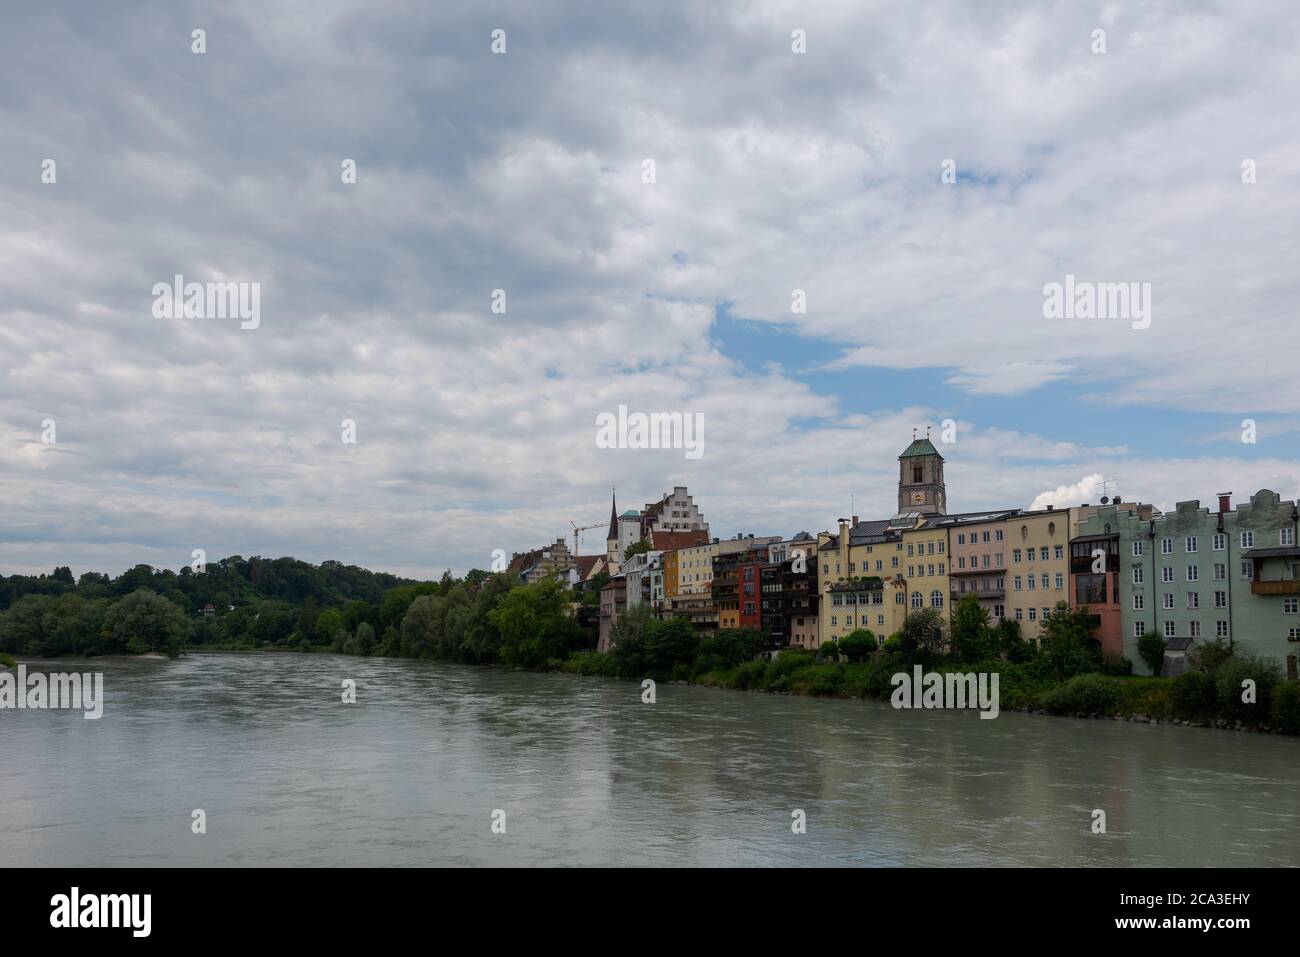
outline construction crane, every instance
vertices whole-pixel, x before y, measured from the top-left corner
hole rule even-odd
[[[572,557],[576,560],[580,543],[580,532],[587,530],[601,527],[606,523],[599,523],[583,526],[578,526],[571,521],[571,525],[573,529],[573,536],[574,544],[572,552]]]

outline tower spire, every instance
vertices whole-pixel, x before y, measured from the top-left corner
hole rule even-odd
[[[611,514],[609,531],[607,537],[607,542],[612,541],[617,541],[619,537],[615,492],[615,488],[611,488]]]

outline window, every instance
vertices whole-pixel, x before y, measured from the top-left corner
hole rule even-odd
[[[945,548],[946,544],[945,540],[939,540],[938,545],[938,554],[945,554]]]
[[[1288,628],[1288,640],[1293,641],[1300,640],[1300,628]]]
[[[1225,620],[1218,620],[1216,623],[1216,636],[1221,638],[1228,637],[1228,622]]]
[[[1035,559],[1035,549],[1029,547],[1026,551],[1026,560],[1032,563]]]
[[[1013,589],[1017,591],[1022,590],[1022,581],[1021,576],[1015,576],[1013,579]]]
[[[1219,581],[1226,580],[1226,563],[1215,563],[1213,567],[1214,580]]]
[[[1034,575],[1028,575],[1027,578],[1027,584],[1028,590],[1036,590],[1036,580]]]
[[[910,578],[915,577],[914,570],[915,566],[909,565],[907,572],[907,577]]]
[[[1012,559],[1013,563],[1019,563],[1021,560],[1021,549],[1013,549],[1012,555]]]
[[[1064,556],[1064,545],[1056,545],[1054,548],[1054,560],[1063,560]]]
[[[1175,623],[1171,621],[1166,621],[1163,623],[1164,631],[1164,636],[1167,638],[1172,638],[1176,636],[1175,627]]]
[[[1253,531],[1241,531],[1239,538],[1239,543],[1241,548],[1254,548],[1254,535]]]
[[[1021,621],[1023,616],[1022,615],[1022,609],[1017,607],[1014,611],[1014,619],[1017,621]]]
[[[1194,609],[1199,608],[1199,592],[1187,592],[1187,607],[1190,609]]]
[[[1188,565],[1186,571],[1186,579],[1190,582],[1194,582],[1199,580],[1199,568],[1195,565]]]
[[[982,557],[982,566],[986,568],[989,567],[990,561],[989,555],[986,552]]]
[[[1216,608],[1222,608],[1227,607],[1227,592],[1223,591],[1214,591],[1214,604]]]
[[[931,594],[931,606],[937,609],[943,607],[944,601],[943,596],[941,591],[936,589]]]
[[[965,545],[965,538],[966,538],[964,533],[959,533],[958,538],[958,545]]]
[[[1133,610],[1144,610],[1144,593],[1134,593],[1132,597],[1132,606]]]
[[[927,553],[933,555],[935,552],[935,541],[931,541],[927,543]]]
[[[835,627],[838,623],[837,616],[831,615],[831,625]]]
[[[941,577],[945,574],[945,564],[941,562],[938,566],[938,573]]]
[[[913,545],[909,544],[907,547],[907,553],[908,557],[913,557]]]
[[[1032,607],[1028,609],[1028,619],[1031,621],[1037,621],[1037,609]]]
[[[1162,597],[1163,607],[1166,609],[1173,609],[1175,606],[1175,599],[1173,593],[1165,593]]]
[[[1132,584],[1143,584],[1144,580],[1144,571],[1142,566],[1138,565],[1132,567]]]
[[[1000,604],[996,604],[994,607],[994,617],[999,619],[1004,617],[1005,612],[1004,605]]]
[[[1046,607],[1041,609],[1041,616],[1043,620],[1047,620],[1050,613],[1050,609]]]
[[[982,542],[986,543],[990,541],[990,534],[987,530],[982,532]]]
[[[1195,553],[1198,549],[1198,541],[1196,536],[1188,536],[1185,541],[1185,551],[1188,553]]]
[[[1168,537],[1161,539],[1161,554],[1172,554],[1173,550],[1173,539]]]
[[[1162,567],[1162,582],[1170,583],[1174,581],[1174,571],[1172,567]]]
[[[1004,557],[1003,553],[996,553],[994,559],[994,564],[999,568],[1004,565]]]
[[[1144,543],[1140,540],[1135,540],[1132,544],[1132,557],[1141,557],[1144,552]]]
[[[1298,599],[1293,597],[1289,598],[1285,598],[1283,602],[1283,612],[1287,614],[1296,614],[1298,607]]]
[[[1253,561],[1247,560],[1241,562],[1241,577],[1245,580],[1253,580]]]
[[[1064,588],[1064,574],[1059,572],[1055,574],[1054,589],[1060,590]]]
[[[1004,533],[1002,529],[996,529],[995,532],[995,541],[1004,541]]]
[[[927,577],[933,577],[935,573],[935,567],[932,563],[927,566]]]
[[[1294,527],[1285,527],[1279,530],[1279,541],[1281,546],[1290,546],[1294,545]]]
[[[899,557],[895,555],[891,557],[891,567],[896,569],[900,567],[899,561]]]
[[[1145,633],[1145,622],[1139,621],[1134,623],[1133,631],[1134,637],[1141,638]]]
[[[914,609],[919,609],[923,608],[923,595],[919,592],[912,592],[911,607]]]
[[[1041,575],[1040,582],[1041,588],[1045,590],[1049,588],[1049,575],[1045,573]]]
[[[1042,546],[1040,549],[1040,558],[1043,562],[1049,560],[1049,548],[1046,546]]]
[[[849,569],[851,573],[856,571],[856,562],[849,562]]]
[[[1077,604],[1083,605],[1107,604],[1107,576],[1103,574],[1087,574],[1076,576],[1076,592]]]
[[[1212,540],[1212,550],[1217,551],[1223,550],[1226,546],[1226,535],[1222,533],[1214,533]]]
[[[965,556],[959,556],[958,561],[958,569],[965,569]]]
[[[1200,625],[1198,621],[1193,621],[1189,623],[1189,637],[1194,638],[1198,638],[1201,636],[1200,629]]]

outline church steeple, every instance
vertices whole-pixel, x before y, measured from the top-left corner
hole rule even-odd
[[[618,525],[618,520],[614,490],[612,488],[611,495],[611,514],[609,530],[607,537],[607,544],[611,543],[616,544],[619,538]]]
[[[943,473],[943,458],[932,443],[928,427],[925,439],[917,438],[917,430],[913,428],[913,440],[899,457],[900,466],[898,494],[898,512],[919,512],[926,515],[946,515],[946,494]]]

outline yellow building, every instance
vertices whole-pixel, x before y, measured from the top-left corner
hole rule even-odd
[[[947,618],[950,588],[948,534],[948,516],[936,516],[924,519],[916,527],[902,532],[902,560],[907,590],[907,612],[931,609]]]
[[[817,557],[820,594],[817,645],[841,638],[855,630],[866,629],[875,635],[879,644],[899,630],[907,612],[905,583],[902,577],[902,531],[920,520],[914,515],[889,520],[863,522],[840,520],[838,534],[823,533],[819,536]]]
[[[1022,639],[1036,641],[1040,637],[1042,620],[1060,601],[1070,602],[1069,543],[1071,535],[1071,511],[1062,509],[1018,513],[1006,518],[1007,535],[1006,609],[1009,616],[1020,623]]]

